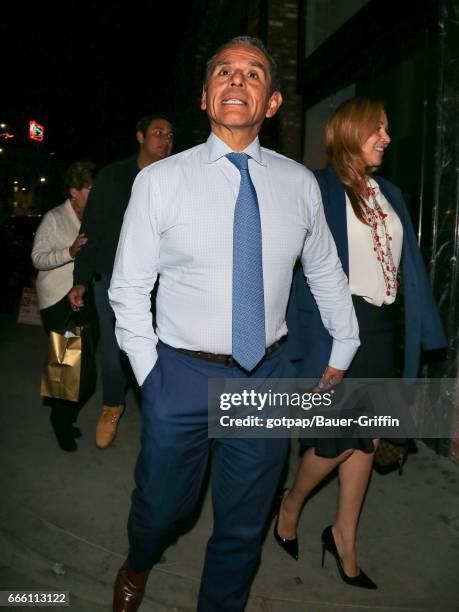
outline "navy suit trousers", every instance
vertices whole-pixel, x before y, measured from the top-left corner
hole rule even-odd
[[[129,561],[133,569],[138,572],[148,569],[160,559],[177,522],[189,516],[198,502],[209,457],[211,461],[212,496],[214,513],[214,529],[207,546],[198,604],[198,612],[243,612],[248,597],[251,584],[259,563],[263,536],[288,449],[288,440],[267,438],[254,439],[208,438],[208,378],[243,378],[247,376],[239,368],[210,363],[178,352],[160,343],[158,347],[159,359],[142,386],[142,430],[141,449],[135,472],[136,482],[128,524]],[[292,367],[281,348],[266,359],[255,371],[256,378],[293,378]]]

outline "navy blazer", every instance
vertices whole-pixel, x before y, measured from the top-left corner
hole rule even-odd
[[[404,365],[403,377],[412,378],[417,376],[422,350],[431,350],[445,347],[447,343],[434,299],[430,284],[407,209],[400,191],[396,186],[381,177],[373,176],[379,186],[381,191],[397,213],[403,226],[403,243],[400,270],[405,312]],[[287,313],[287,324],[288,328],[287,351],[291,360],[299,360],[300,376],[314,378],[320,376],[327,365],[331,350],[332,339],[323,325],[317,305],[307,284],[300,265],[294,274],[291,296]],[[347,228],[345,191],[343,186],[331,169],[327,168],[314,172],[320,188],[327,221],[334,239],[344,272],[349,276],[349,262]]]

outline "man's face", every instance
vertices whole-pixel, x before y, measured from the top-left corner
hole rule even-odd
[[[212,131],[225,140],[224,133],[233,132],[241,132],[247,135],[249,142],[257,135],[265,117],[272,117],[277,111],[282,101],[281,93],[276,91],[270,95],[271,84],[268,60],[260,49],[247,44],[240,44],[223,49],[217,56],[202,94],[201,109],[206,110],[211,123]]]
[[[171,154],[173,145],[173,133],[172,126],[167,120],[158,118],[150,123],[146,131],[145,135],[141,132],[137,132],[137,139],[140,145],[143,154],[151,160],[151,163],[158,161],[167,157]]]

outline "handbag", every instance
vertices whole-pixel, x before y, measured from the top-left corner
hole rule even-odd
[[[95,355],[90,324],[80,325],[70,324],[63,330],[51,330],[49,336],[48,355],[42,375],[40,396],[77,402],[84,402],[94,391],[96,384],[96,372]]]
[[[379,443],[374,455],[374,468],[380,473],[387,473],[392,471],[397,468],[400,476],[403,471],[403,467],[408,455],[409,444],[409,440],[398,440],[380,439]]]

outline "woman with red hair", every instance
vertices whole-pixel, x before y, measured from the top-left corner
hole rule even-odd
[[[329,166],[315,173],[321,192],[327,221],[334,238],[344,271],[347,275],[359,324],[361,345],[346,375],[353,378],[394,378],[397,374],[395,364],[395,338],[396,302],[399,291],[399,276],[403,284],[405,319],[405,352],[404,377],[416,377],[422,349],[427,350],[445,347],[446,341],[425,269],[406,207],[399,188],[374,173],[382,164],[384,154],[391,141],[388,130],[388,122],[383,103],[374,100],[354,98],[342,104],[331,117],[326,128],[326,148]],[[357,526],[369,480],[377,441],[369,438],[338,438],[334,439],[302,439],[302,446],[305,451],[293,484],[280,498],[274,533],[275,540],[294,558],[298,558],[297,524],[305,500],[312,490],[336,467],[339,475],[339,497],[335,522],[322,531],[323,555],[327,550],[335,557],[341,578],[352,586],[374,589],[376,585],[358,566],[356,548]],[[297,363],[300,378],[319,378],[327,366],[331,348],[331,338],[323,325],[314,299],[302,274],[296,273],[288,315],[290,358]]]

